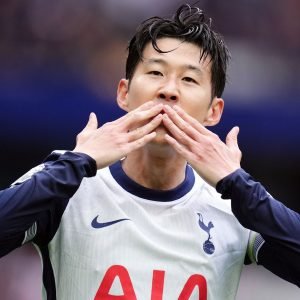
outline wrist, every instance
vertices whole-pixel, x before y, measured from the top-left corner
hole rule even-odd
[[[237,168],[237,169],[230,173],[225,176],[218,181],[216,185],[216,189],[218,193],[222,194],[222,198],[225,199],[230,199],[231,197],[232,192],[232,188],[238,177],[245,172],[242,168]]]

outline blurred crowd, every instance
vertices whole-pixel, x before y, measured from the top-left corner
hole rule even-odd
[[[23,69],[44,68],[63,66],[76,74],[98,93],[107,92],[114,95],[116,81],[123,75],[123,63],[125,55],[125,45],[135,27],[141,20],[154,15],[167,15],[177,4],[185,1],[109,0],[59,0],[49,1],[29,0],[25,1],[15,0],[1,0],[0,5],[0,55],[1,69],[5,71],[5,76],[18,76]],[[250,92],[254,89],[255,101],[262,91],[265,96],[289,89],[299,93],[299,79],[296,72],[299,66],[300,39],[298,37],[300,30],[299,14],[300,4],[298,0],[288,0],[283,2],[279,0],[235,0],[227,1],[217,0],[211,1],[198,1],[200,6],[212,17],[214,27],[224,35],[233,53],[233,62],[238,63],[232,71],[232,83],[228,88],[228,93],[233,96],[237,95],[242,98],[253,98]]]
[[[6,187],[27,170],[37,164],[53,149],[71,149],[74,145],[76,135],[84,125],[91,110],[96,112],[102,124],[123,114],[115,105],[116,84],[125,73],[126,46],[137,24],[146,18],[155,15],[169,15],[174,8],[187,1],[171,0],[25,0],[0,0],[0,140],[0,188]],[[229,80],[224,96],[226,105],[223,122],[214,129],[223,138],[228,130],[235,125],[241,126],[240,143],[244,155],[243,166],[265,184],[274,195],[293,208],[300,211],[300,206],[296,199],[299,174],[300,121],[298,117],[300,112],[300,77],[298,73],[300,66],[300,1],[296,0],[212,0],[203,0],[196,3],[213,19],[212,26],[224,36],[232,55],[229,71]],[[9,296],[15,288],[7,284],[7,271],[13,260],[20,265],[19,252],[9,258],[0,260],[0,291],[9,290],[3,300],[16,299],[40,299],[25,291],[22,297]],[[36,263],[36,255],[28,248],[25,256]],[[34,266],[35,277],[39,272]]]

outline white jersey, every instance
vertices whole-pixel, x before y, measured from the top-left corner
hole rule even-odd
[[[57,299],[83,300],[87,299],[170,300],[176,299],[219,300],[234,299],[237,291],[241,271],[246,253],[249,236],[249,231],[241,226],[231,212],[229,201],[221,199],[219,194],[207,184],[188,166],[186,170],[186,180],[177,188],[170,191],[154,191],[140,186],[126,176],[119,162],[109,168],[101,169],[95,177],[84,178],[78,190],[65,206],[54,236],[45,248],[37,247],[42,257],[45,276],[55,285]],[[47,299],[45,291],[43,299]]]

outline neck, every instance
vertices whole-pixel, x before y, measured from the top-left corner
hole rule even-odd
[[[132,180],[145,187],[157,190],[170,190],[176,187],[185,180],[185,175],[186,161],[181,157],[176,154],[173,150],[166,153],[154,153],[146,148],[130,153],[123,162],[122,165],[124,171]]]

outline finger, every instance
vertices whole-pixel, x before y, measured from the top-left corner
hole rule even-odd
[[[229,148],[234,149],[239,149],[238,144],[238,139],[237,139],[239,131],[239,127],[235,126],[236,127],[233,127],[227,135],[226,138],[226,144]]]
[[[152,132],[140,138],[129,143],[127,143],[125,151],[125,155],[126,155],[131,152],[136,150],[144,146],[148,143],[155,138],[156,134],[156,132]]]
[[[199,140],[201,137],[199,132],[195,127],[200,123],[197,121],[193,118],[189,116],[189,120],[188,122],[183,119],[176,111],[169,106],[165,106],[164,109],[164,110],[168,115],[170,118],[174,123],[177,126],[184,132],[188,135],[195,140]]]
[[[134,110],[127,114],[127,117],[125,122],[124,123],[128,130],[132,130],[134,126],[135,127],[139,125],[144,125],[145,121],[149,121],[149,120],[157,115],[161,112],[163,108],[163,104],[157,104],[148,109],[141,109],[143,110],[138,109]]]
[[[129,136],[129,141],[137,140],[153,131],[155,129],[161,124],[162,120],[162,114],[160,114],[155,117],[155,118],[145,125],[134,130],[130,132],[129,131],[128,138]]]
[[[211,133],[211,131],[210,131],[198,121],[185,112],[183,109],[176,105],[173,108],[181,118],[187,122],[192,126],[199,132],[206,135],[210,135]]]
[[[139,107],[132,111],[128,113],[116,120],[114,122],[116,125],[121,123],[127,120],[129,115],[133,113],[131,112],[138,111],[142,111],[147,110],[155,106],[156,105],[154,101],[147,101],[147,102],[139,106]]]
[[[179,140],[181,144],[190,145],[195,141],[184,131],[180,128],[171,120],[167,114],[164,114],[163,117],[163,122],[166,127],[172,135],[178,142]]]
[[[98,128],[98,123],[96,115],[94,112],[91,112],[89,116],[89,119],[86,125],[82,131],[82,133],[85,132],[92,130],[94,130]]]
[[[164,110],[167,114],[167,116],[171,119],[172,123],[168,122],[168,125],[166,126],[173,126],[174,124],[179,128],[185,133],[195,140],[196,140],[197,135],[199,135],[198,131],[192,126],[184,120],[178,115],[176,111],[175,111],[170,107],[168,106],[167,108],[165,105]],[[169,118],[165,117],[165,120],[168,121],[168,119]]]
[[[153,101],[148,101],[138,107],[137,110],[141,111],[150,109],[151,108],[155,106],[156,105],[158,104]]]
[[[175,151],[189,162],[189,157],[191,154],[191,152],[183,145],[179,143],[176,139],[172,137],[168,134],[165,135],[165,139],[175,150]]]

